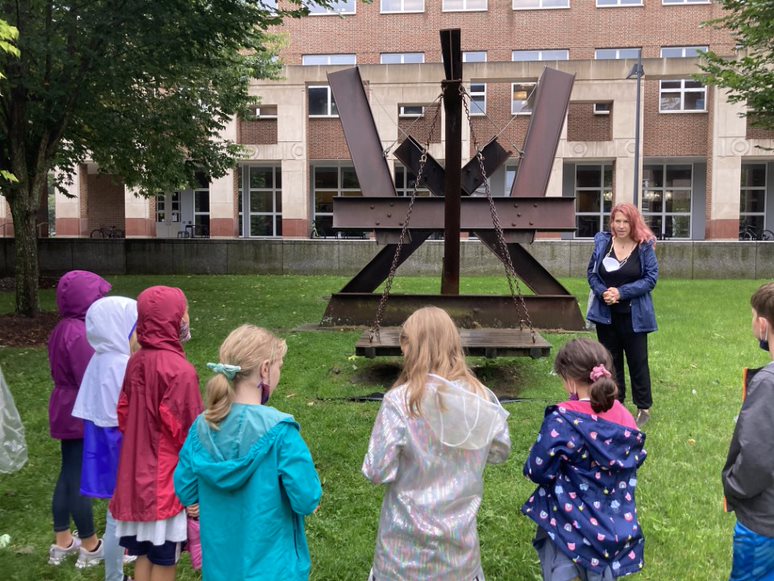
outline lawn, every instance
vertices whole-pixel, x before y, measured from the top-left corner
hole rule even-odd
[[[639,513],[646,540],[646,565],[639,577],[644,580],[726,580],[730,569],[733,516],[723,514],[720,474],[740,403],[741,368],[766,365],[768,358],[751,335],[749,297],[762,281],[699,281],[662,280],[654,295],[660,331],[650,337],[654,400],[653,418],[646,430],[649,456],[639,475],[638,499]],[[352,357],[358,332],[309,330],[321,317],[329,295],[347,282],[339,277],[229,276],[123,277],[111,277],[115,294],[135,297],[144,287],[162,283],[181,287],[189,298],[193,338],[185,350],[204,382],[209,376],[205,363],[216,360],[219,344],[230,330],[244,321],[266,326],[287,339],[289,347],[281,382],[271,404],[297,417],[325,487],[321,510],[306,521],[315,580],[365,580],[369,569],[383,491],[363,479],[360,468],[379,403],[355,403],[345,398],[385,389],[397,367],[397,360],[369,360]],[[47,566],[47,550],[52,538],[50,501],[59,466],[59,444],[48,437],[47,402],[52,388],[45,349],[0,349],[0,362],[26,426],[30,461],[18,474],[0,477],[0,534],[10,534],[12,544],[0,550],[0,576],[4,580],[102,580],[103,567],[83,572],[75,570],[73,560],[58,568]],[[507,404],[514,452],[506,465],[487,468],[484,500],[479,516],[483,565],[488,581],[539,580],[536,556],[530,544],[535,528],[520,512],[520,507],[534,487],[520,474],[523,462],[541,422],[544,405],[562,398],[561,383],[551,373],[551,360],[505,359],[490,361],[475,358],[470,362],[492,388],[520,392],[524,402]],[[503,278],[464,279],[463,293],[507,293]],[[394,291],[433,292],[439,281],[425,278],[397,278]],[[563,280],[584,306],[588,288],[582,279]],[[198,580],[184,556],[177,579]],[[1,293],[0,314],[12,311],[13,294]],[[572,334],[546,334],[555,349],[571,338]],[[54,309],[53,291],[42,291],[44,309]],[[102,530],[105,504],[99,501],[94,510]]]

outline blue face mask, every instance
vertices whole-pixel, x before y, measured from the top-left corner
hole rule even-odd
[[[769,352],[769,345],[768,336],[767,338],[765,339],[760,339],[759,341],[759,345],[761,349],[767,352]],[[768,335],[768,333],[767,332],[767,337]]]
[[[579,401],[579,397],[577,393],[578,392],[570,394],[569,399],[569,401]]]

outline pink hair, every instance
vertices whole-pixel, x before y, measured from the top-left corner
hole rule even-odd
[[[619,203],[614,206],[610,213],[610,227],[612,232],[612,225],[616,213],[621,213],[629,222],[631,230],[631,238],[638,243],[653,241],[655,247],[656,238],[651,229],[646,225],[640,212],[635,206],[629,203]]]

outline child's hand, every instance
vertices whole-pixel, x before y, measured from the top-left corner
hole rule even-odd
[[[186,507],[186,511],[189,517],[194,518],[198,518],[199,516],[199,507],[198,503]]]

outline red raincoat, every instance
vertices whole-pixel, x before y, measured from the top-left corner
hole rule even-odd
[[[110,511],[117,520],[148,522],[171,518],[184,509],[174,493],[173,473],[178,461],[178,454],[187,436],[189,428],[203,408],[198,378],[194,368],[186,359],[179,337],[180,323],[186,308],[186,300],[182,290],[158,285],[145,290],[138,296],[138,316],[137,335],[141,348],[129,361],[117,408],[119,428],[124,434],[115,493],[110,504]]]

